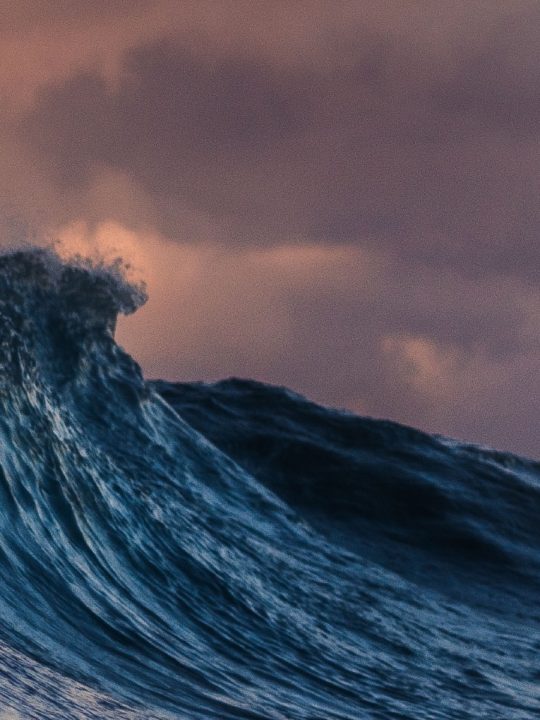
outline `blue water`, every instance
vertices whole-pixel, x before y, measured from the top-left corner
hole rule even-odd
[[[144,290],[126,284],[118,267],[106,268],[79,261],[64,264],[49,251],[24,251],[0,257],[0,719],[298,719],[321,720],[524,719],[540,717],[540,613],[538,609],[540,546],[540,464],[430,435],[405,427],[320,407],[287,390],[238,379],[209,384],[145,382],[137,365],[113,340],[117,313],[134,311],[145,299]]]

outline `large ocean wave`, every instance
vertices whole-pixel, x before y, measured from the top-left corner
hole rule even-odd
[[[145,382],[138,366],[113,340],[117,313],[134,311],[145,299],[144,289],[127,284],[118,265],[108,268],[80,260],[63,262],[49,250],[19,251],[0,257],[0,717],[30,719],[143,718],[315,720],[530,719],[540,715],[539,627],[540,466],[532,461],[431,436],[394,423],[372,420],[318,406],[287,390],[249,381],[229,380],[214,384]]]

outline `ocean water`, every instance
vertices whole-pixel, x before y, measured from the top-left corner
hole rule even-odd
[[[124,281],[119,267],[93,266],[80,260],[63,263],[50,250],[17,251],[0,257],[0,720],[107,719],[398,720],[530,719],[540,717],[540,613],[539,609],[540,465],[533,461],[428,435],[407,427],[320,407],[287,390],[249,381],[229,380],[214,384],[146,382],[137,364],[113,341],[117,313],[134,311],[145,300],[144,291]]]

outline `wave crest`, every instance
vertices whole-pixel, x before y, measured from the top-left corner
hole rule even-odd
[[[0,256],[0,365],[11,378],[20,378],[38,365],[41,371],[47,366],[54,376],[60,368],[75,370],[90,346],[98,342],[109,341],[113,338],[118,314],[130,314],[137,310],[147,299],[146,289],[143,283],[135,284],[127,280],[124,263],[120,258],[108,264],[78,256],[64,262],[52,249],[35,248],[27,250],[16,250]]]

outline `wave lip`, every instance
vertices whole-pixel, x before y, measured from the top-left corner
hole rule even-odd
[[[118,313],[131,314],[147,300],[144,286],[129,283],[124,276],[122,260],[107,265],[76,256],[65,263],[50,249],[36,248],[11,252],[0,256],[0,362],[5,374],[18,376],[20,380],[25,371],[33,367],[44,376],[52,369],[71,366],[72,372],[90,346],[113,336]]]
[[[186,384],[146,383],[137,365],[113,340],[117,313],[134,311],[145,299],[144,288],[126,283],[119,264],[109,267],[77,259],[64,263],[50,251],[15,252],[0,258],[0,572],[0,699],[25,718],[212,718],[295,719],[422,718],[533,717],[540,709],[534,674],[539,624],[536,608],[539,546],[540,468],[536,463],[449,442],[397,424],[361,418],[315,405],[289,391],[249,381]]]

